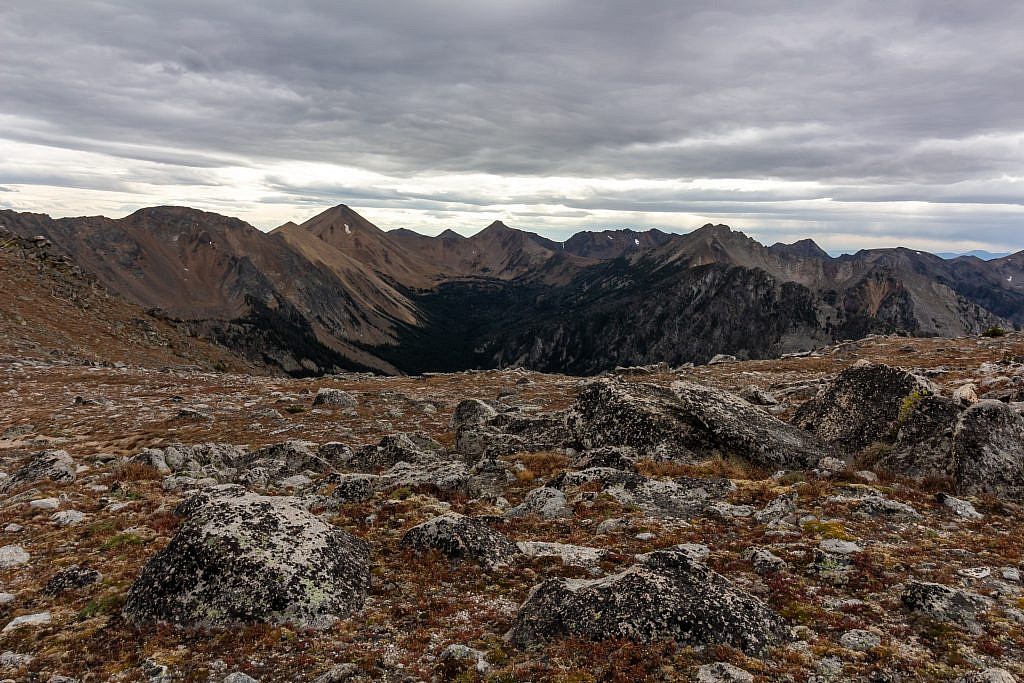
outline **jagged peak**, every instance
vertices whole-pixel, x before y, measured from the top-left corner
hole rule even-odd
[[[444,229],[437,237],[443,239],[465,239],[462,235],[449,228]]]

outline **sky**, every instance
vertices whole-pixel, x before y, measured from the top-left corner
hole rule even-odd
[[[561,240],[579,230],[627,227],[685,232],[707,223],[725,223],[767,244],[810,237],[832,252],[899,245],[934,251],[1024,250],[1024,4],[1015,0],[758,1],[600,0],[301,0],[284,3],[265,0],[74,0],[5,0],[0,15],[0,207],[60,216],[93,215],[123,216],[142,206],[181,204],[243,218],[261,229],[306,219],[335,204],[348,204],[384,229],[404,227],[435,235],[447,227],[469,235],[496,219]]]

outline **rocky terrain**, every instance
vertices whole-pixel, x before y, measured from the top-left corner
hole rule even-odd
[[[341,204],[300,223],[289,222],[266,234],[238,219],[182,207],[147,207],[121,219],[93,217],[51,219],[48,215],[0,211],[0,228],[30,239],[39,235],[113,294],[162,317],[269,372],[303,377],[357,370],[393,374],[515,367],[579,375],[594,374],[622,365],[705,363],[721,352],[745,359],[769,358],[875,334],[950,337],[978,334],[992,327],[1014,329],[1024,323],[1024,253],[986,261],[970,256],[951,259],[908,249],[876,249],[833,258],[810,240],[766,246],[723,225],[707,225],[686,234],[621,229],[578,233],[562,243],[496,221],[468,238],[448,230],[433,238],[403,229],[383,230]]]
[[[1024,508],[1024,334],[916,339],[881,335],[776,360],[736,361],[722,356],[709,365],[625,367],[588,379],[516,369],[393,377],[354,373],[292,378],[161,365],[143,354],[112,367],[77,358],[5,352],[0,367],[0,680],[27,681],[657,681],[1015,681],[1024,675]]]

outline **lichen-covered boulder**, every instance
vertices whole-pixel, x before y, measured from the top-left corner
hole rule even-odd
[[[927,395],[937,393],[936,388],[928,381],[901,369],[882,364],[852,366],[839,374],[816,396],[805,403],[796,413],[793,422],[797,427],[812,432],[825,442],[851,453],[856,452],[877,441],[889,439],[896,430],[902,414],[911,408],[914,402]]]
[[[328,406],[329,407],[345,409],[355,408],[358,403],[356,398],[351,394],[343,390],[335,388],[320,388],[314,397],[313,404],[314,407]]]
[[[606,446],[629,446],[644,454],[655,450],[685,458],[690,457],[689,446],[694,440],[693,435],[694,428],[689,416],[672,390],[647,383],[629,383],[615,379],[604,378],[588,382],[579,393],[567,416],[567,422],[579,444],[586,450]]]
[[[519,553],[518,547],[504,535],[488,526],[483,520],[455,513],[448,513],[429,520],[408,530],[401,540],[401,546],[421,552],[435,550],[454,561],[470,560],[489,568],[509,564]]]
[[[177,511],[185,519],[170,543],[147,563],[129,591],[124,610],[125,619],[136,626],[160,621],[186,626],[223,626],[242,623],[292,623],[301,627],[322,628],[362,607],[370,582],[368,545],[362,540],[324,522],[300,507],[294,498],[256,495],[239,486],[228,485],[210,488],[181,504]]]
[[[908,401],[899,422],[896,440],[891,452],[884,454],[875,465],[877,469],[895,475],[918,479],[933,477],[953,477],[952,449],[954,430],[962,412],[962,405],[958,400],[930,394],[915,401]]]
[[[683,552],[663,550],[638,557],[639,563],[620,573],[594,580],[552,578],[535,587],[520,608],[506,637],[516,645],[525,646],[567,637],[593,641],[619,639],[641,642],[673,640],[686,645],[727,644],[752,654],[760,653],[769,647],[790,640],[789,630],[781,618],[759,599],[737,589],[725,578]]]
[[[903,604],[912,612],[930,617],[936,620],[956,624],[973,633],[980,633],[982,629],[977,620],[980,615],[992,606],[991,600],[972,592],[935,583],[915,581],[908,581],[901,596]]]
[[[952,455],[955,485],[960,493],[971,494],[989,493],[1019,497],[1024,493],[1024,416],[1011,405],[992,400],[982,400],[964,411],[954,433]]]
[[[477,399],[465,399],[458,404],[455,409],[451,418],[450,427],[452,431],[457,431],[466,427],[483,424],[498,414],[495,408],[481,400]]]
[[[677,381],[670,385],[691,423],[699,426],[698,434],[705,443],[705,450],[714,450],[740,457],[756,465],[773,468],[804,469],[812,467],[831,450],[813,435],[784,422],[736,395],[714,388],[687,381]]]
[[[65,483],[73,482],[76,478],[76,466],[70,454],[62,450],[46,450],[34,455],[32,460],[14,472],[12,476],[0,482],[0,492],[5,492],[23,484],[30,484],[42,481],[51,481]]]
[[[526,414],[513,410],[498,413],[484,420],[463,425],[456,431],[455,450],[459,453],[469,456],[498,457],[518,452],[535,452],[562,447],[573,440],[573,436],[567,427],[564,413],[557,412],[540,415]]]

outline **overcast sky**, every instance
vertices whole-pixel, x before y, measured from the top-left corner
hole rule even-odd
[[[0,206],[59,215],[120,215],[154,204],[182,204],[242,217],[262,229],[305,219],[336,203],[348,203],[383,228],[407,227],[434,234],[449,226],[468,235],[495,219],[559,239],[584,228],[629,227],[687,231],[707,222],[726,223],[767,243],[812,237],[831,251],[898,244],[934,250],[1024,250],[1024,4],[1016,0],[754,1],[606,0],[296,1],[5,0],[0,9]]]

